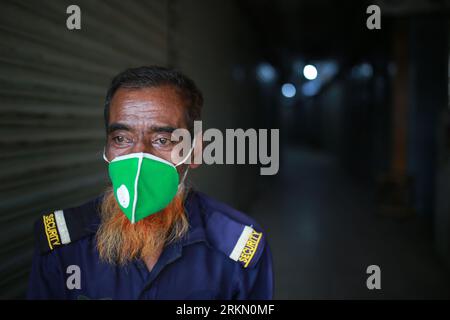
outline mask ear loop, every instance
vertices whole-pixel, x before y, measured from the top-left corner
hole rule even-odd
[[[103,154],[103,158],[107,163],[111,163],[110,162],[106,157],[105,152],[105,148],[104,146]]]
[[[174,166],[176,167],[184,163],[191,155],[193,150],[194,150],[195,146],[195,137],[196,139],[195,135],[193,141],[192,146],[189,151],[186,157],[181,161],[177,164]],[[178,187],[183,184],[189,170],[189,167],[187,167],[186,171],[185,171],[181,180],[178,186]]]
[[[181,180],[178,186],[182,185],[183,184],[189,170],[189,167],[187,167],[186,171],[185,171]]]
[[[186,157],[177,164],[174,166],[176,167],[184,163],[191,155],[193,150],[194,150],[195,146],[195,136],[193,140],[192,146],[189,151]]]

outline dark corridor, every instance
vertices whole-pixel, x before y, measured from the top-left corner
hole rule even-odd
[[[276,24],[265,25],[265,33],[277,74],[281,95],[273,94],[270,82],[262,83],[262,90],[277,107],[268,114],[272,122],[278,124],[283,132],[280,172],[275,181],[265,185],[250,212],[260,217],[272,240],[276,274],[276,296],[280,299],[395,299],[450,298],[448,198],[448,177],[444,168],[448,166],[448,102],[449,28],[447,10],[439,11],[426,1],[391,6],[387,1],[379,2],[383,17],[381,30],[368,30],[363,24],[368,15],[365,9],[372,3],[348,4],[281,1],[279,5],[260,5],[254,14],[258,21],[267,21],[274,11],[282,17]],[[368,290],[366,268],[371,265],[379,265],[382,275],[381,290]],[[268,65],[260,65],[261,74],[270,74]],[[422,11],[420,5],[431,5]]]
[[[256,216],[260,216],[261,223],[268,227],[274,258],[276,286],[276,299],[446,299],[450,297],[449,272],[442,260],[437,256],[431,232],[420,218],[396,219],[378,215],[375,209],[376,201],[373,188],[350,177],[338,164],[334,156],[315,150],[294,146],[288,146],[285,155],[286,161],[277,183],[266,188],[257,204],[250,212]],[[382,272],[381,291],[369,291],[366,286],[366,268],[374,264],[379,265]]]

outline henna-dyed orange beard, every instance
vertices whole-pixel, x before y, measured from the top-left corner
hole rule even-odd
[[[157,213],[151,215],[133,224],[128,219],[122,212],[117,202],[111,189],[106,191],[101,208],[101,223],[97,235],[97,248],[101,259],[112,264],[118,264],[123,265],[134,259],[150,259],[158,256],[166,243],[180,238],[184,235],[188,228],[188,223],[185,215],[183,202],[184,200],[184,191],[180,191],[166,208]]]

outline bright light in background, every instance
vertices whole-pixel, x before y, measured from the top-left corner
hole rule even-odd
[[[314,61],[314,64],[310,64],[306,65],[303,69],[303,74],[306,79],[311,80],[304,82],[301,86],[300,91],[303,96],[307,97],[311,97],[317,95],[320,91],[323,86],[333,80],[339,72],[339,66],[337,62],[331,59],[326,60],[322,60]]]
[[[287,98],[291,98],[295,96],[296,92],[296,89],[294,85],[290,83],[286,83],[282,85],[281,91],[283,96]]]
[[[303,74],[305,78],[309,80],[313,80],[316,79],[318,74],[317,69],[314,65],[308,64],[310,65],[306,65],[303,69]]]
[[[276,76],[276,71],[273,66],[268,63],[262,63],[257,66],[257,68],[256,73],[259,80],[264,83],[269,83],[275,80]]]
[[[368,79],[372,77],[373,73],[373,68],[371,64],[367,63],[362,63],[362,64],[355,66],[352,68],[351,73],[352,77],[353,77],[357,79]]]
[[[373,73],[373,69],[371,65],[367,63],[363,63],[360,68],[361,75],[366,78],[370,78],[371,77]]]

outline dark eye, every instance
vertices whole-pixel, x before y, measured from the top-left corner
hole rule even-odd
[[[169,139],[162,137],[163,138],[158,138],[157,141],[158,142],[162,145],[167,145],[169,143]]]
[[[127,139],[123,136],[117,136],[113,138],[113,141],[118,144],[121,144],[129,142],[129,139]]]
[[[116,136],[118,137],[114,137],[113,140],[118,143],[122,143],[124,141],[124,137],[120,136]]]

